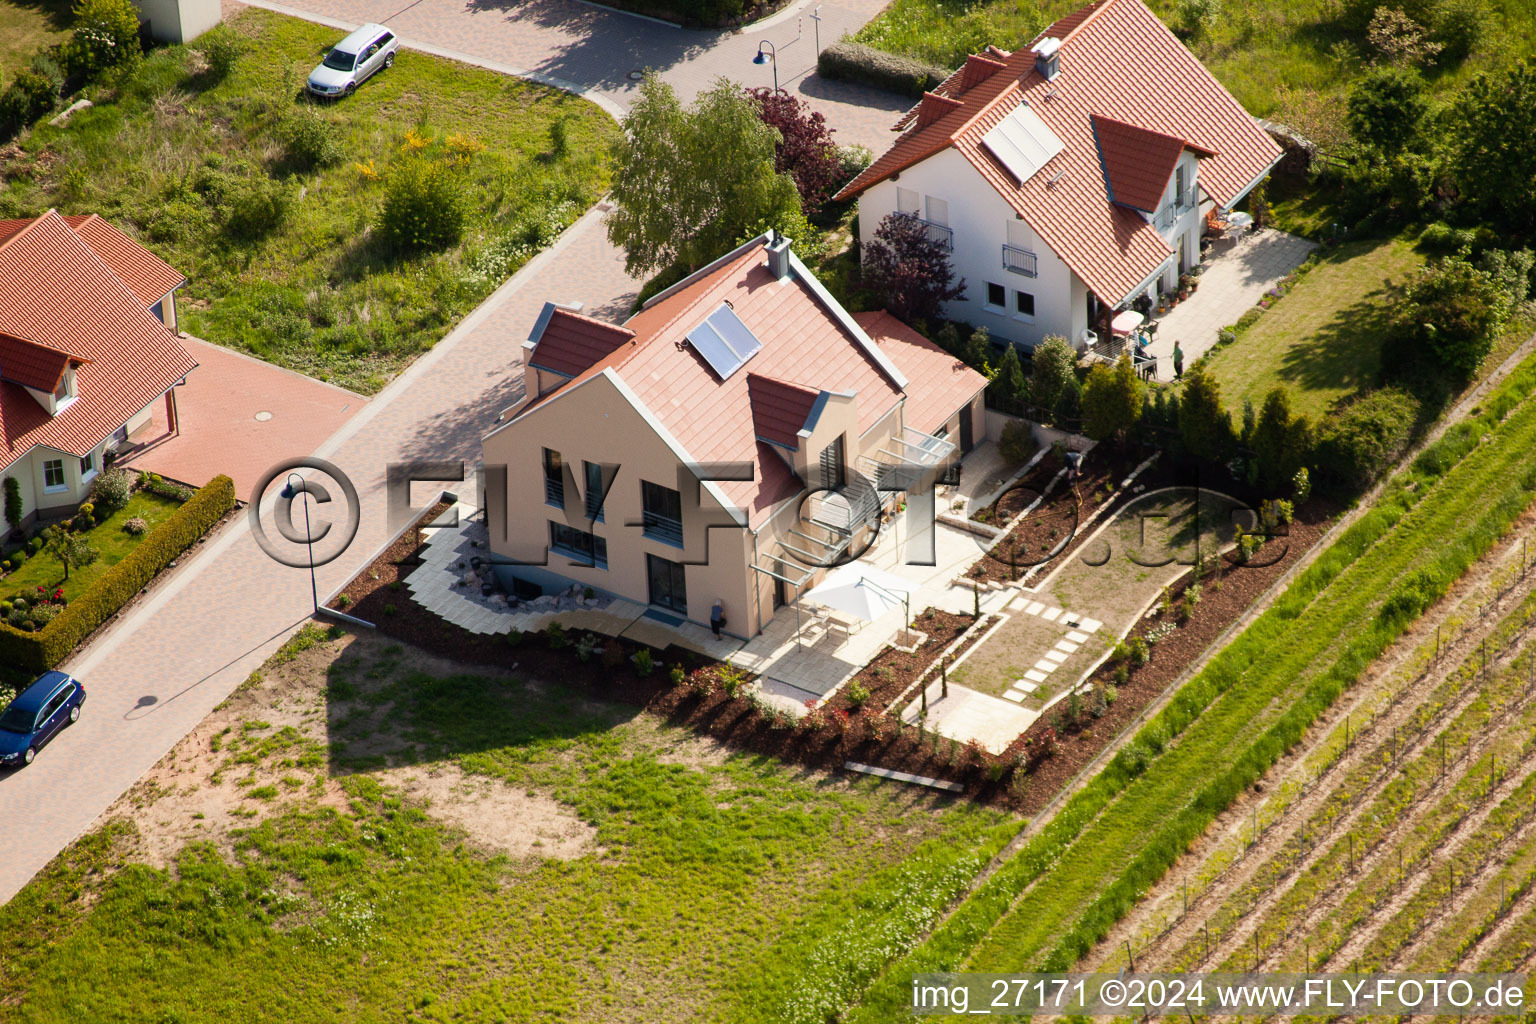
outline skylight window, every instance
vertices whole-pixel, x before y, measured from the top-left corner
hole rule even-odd
[[[1064,148],[1062,141],[1027,104],[1022,104],[982,137],[982,143],[1022,185]]]
[[[760,341],[729,306],[723,304],[687,335],[687,339],[721,380],[727,380],[763,347]]]

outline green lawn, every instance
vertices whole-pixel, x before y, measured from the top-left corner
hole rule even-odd
[[[114,99],[102,86],[87,92],[98,104],[59,129],[42,123],[21,140],[23,152],[0,161],[0,216],[22,216],[56,207],[67,213],[98,212],[147,245],[190,278],[181,300],[184,327],[194,334],[366,393],[375,392],[583,211],[607,187],[607,144],[619,131],[611,118],[583,99],[454,62],[403,50],[392,69],[363,84],[351,99],[314,107],[339,139],[341,159],[318,170],[297,170],[285,151],[280,126],[310,104],[298,96],[305,77],[341,32],[257,9],[246,9],[230,21],[230,30],[246,41],[246,52],[228,79],[213,81],[199,53],[175,46],[156,50]],[[391,254],[376,226],[387,177],[408,149],[423,142],[427,156],[450,162],[467,200],[464,240],[447,252],[405,259]],[[268,178],[282,183],[290,202],[286,220],[261,238],[237,237],[228,227],[229,196]],[[564,124],[564,150],[551,137],[556,123]]]
[[[147,534],[132,536],[121,528],[129,518],[139,517],[145,520],[150,530],[169,517],[179,506],[177,502],[146,491],[138,491],[132,495],[127,505],[91,530],[87,538],[99,553],[98,559],[90,565],[71,572],[66,583],[62,565],[44,551],[32,556],[16,571],[0,579],[0,599],[9,600],[19,596],[30,598],[40,585],[49,590],[62,585],[67,599],[72,599],[85,590],[105,571],[122,560]]]
[[[1381,342],[1391,310],[1390,303],[1412,272],[1423,264],[1423,257],[1403,238],[1345,243],[1323,257],[1322,261],[1232,343],[1213,350],[1208,365],[1220,383],[1227,407],[1241,410],[1245,398],[1260,408],[1266,393],[1277,384],[1288,388],[1293,410],[1320,422],[1335,402],[1376,384]]]
[[[656,1021],[822,1022],[888,959],[908,946],[1019,824],[1015,819],[894,783],[830,780],[759,756],[721,754],[635,710],[508,678],[424,675],[410,652],[372,636],[349,641],[310,626],[229,702],[229,726],[211,742],[226,762],[212,775],[239,781],[251,806],[272,815],[235,835],[231,857],[202,842],[189,845],[169,872],[124,862],[134,825],[122,818],[81,839],[0,911],[0,1001],[16,1021],[284,1021]],[[497,856],[400,797],[380,771],[383,760],[428,765],[454,762],[472,777],[559,802],[595,830],[591,850],[570,860]],[[290,682],[319,653],[333,664],[313,677],[318,737],[279,718],[309,702]],[[349,803],[320,805],[312,794],[330,776],[341,775]],[[130,813],[144,827],[164,813],[152,786]],[[196,762],[210,744],[206,736],[172,753],[177,769]],[[175,776],[176,790],[219,785],[197,774]]]
[[[1310,91],[1327,96],[1341,96],[1365,63],[1357,56],[1337,59],[1333,48],[1347,37],[1331,20],[1332,0],[1288,0],[1284,4],[1260,0],[1226,0],[1208,36],[1192,41],[1192,49],[1248,110],[1261,117],[1275,113],[1288,89]],[[953,68],[989,43],[1011,50],[1023,45],[1056,19],[1082,6],[1084,0],[895,0],[881,15],[854,35],[857,41]],[[1478,5],[1485,13],[1484,41],[1461,67],[1435,75],[1442,87],[1455,87],[1480,69],[1502,65],[1536,49],[1536,9],[1525,0],[1488,0]],[[1176,24],[1176,0],[1148,0],[1165,23]]]
[[[18,70],[26,67],[37,50],[61,41],[68,35],[73,22],[71,0],[0,0],[0,84],[8,84]]]

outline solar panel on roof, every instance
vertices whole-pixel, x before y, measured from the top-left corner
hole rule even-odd
[[[726,380],[762,348],[761,342],[729,306],[723,304],[687,334],[687,339],[706,361],[721,380]]]
[[[1064,148],[1064,144],[1028,105],[1022,104],[982,137],[982,143],[1008,170],[1022,185]]]

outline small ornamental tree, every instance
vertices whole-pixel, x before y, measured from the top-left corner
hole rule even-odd
[[[802,209],[807,217],[819,211],[843,176],[838,152],[823,114],[812,110],[799,98],[789,93],[757,88],[747,91],[763,122],[779,132],[779,140],[775,147],[775,169],[792,177],[801,196]]]
[[[963,299],[965,295],[965,280],[955,281],[948,251],[942,243],[929,237],[926,226],[916,218],[894,213],[883,219],[869,244],[864,247],[863,268],[866,283],[879,297],[886,308],[902,321],[931,320],[940,316],[943,303]]]
[[[1028,396],[1027,385],[1017,348],[1010,343],[1005,345],[997,370],[989,384],[989,388],[995,397],[1001,400],[1006,407],[1024,402]]]
[[[1227,456],[1234,438],[1230,418],[1222,407],[1219,384],[1204,367],[1196,366],[1186,373],[1178,407],[1178,424],[1180,436],[1187,451],[1194,457],[1211,461],[1219,461]]]
[[[1084,420],[1084,432],[1095,440],[1120,439],[1140,420],[1145,403],[1144,388],[1134,369],[1129,354],[1122,353],[1113,369],[1096,363],[1089,374],[1083,388],[1081,400]]]
[[[1030,388],[1030,399],[1048,420],[1053,416],[1062,394],[1076,383],[1075,371],[1077,356],[1067,339],[1058,335],[1049,335],[1033,349]]]
[[[1309,453],[1311,442],[1311,429],[1306,417],[1292,416],[1286,389],[1276,386],[1269,391],[1257,416],[1250,440],[1258,467],[1260,480],[1267,494],[1278,495],[1291,485]]]
[[[58,560],[64,567],[66,582],[69,578],[71,569],[78,569],[91,564],[98,558],[99,552],[82,535],[72,532],[61,526],[53,526],[44,532],[44,550]]]
[[[11,530],[19,530],[22,524],[24,509],[20,483],[17,478],[9,476],[4,479],[3,489],[4,493],[4,514],[6,522]]]

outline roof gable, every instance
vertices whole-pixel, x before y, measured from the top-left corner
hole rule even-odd
[[[809,426],[822,394],[818,390],[749,372],[747,378],[748,392],[756,438],[793,450],[798,450],[800,443],[799,433]]]
[[[0,380],[8,381],[46,393],[54,392],[72,361],[77,364],[87,361],[64,352],[0,333]]]
[[[529,364],[568,377],[574,377],[590,367],[606,359],[635,338],[633,331],[588,317],[551,303],[546,303],[530,339],[535,344]]]
[[[1161,201],[1171,177],[1184,150],[1190,149],[1204,156],[1215,156],[1213,152],[1170,135],[1145,129],[1094,113],[1090,118],[1111,201],[1148,214],[1154,213]]]

